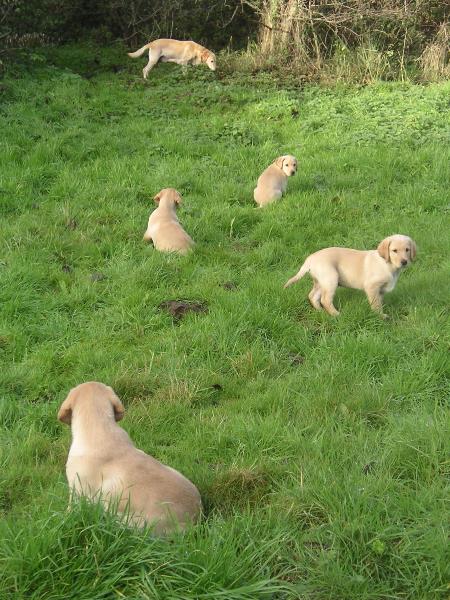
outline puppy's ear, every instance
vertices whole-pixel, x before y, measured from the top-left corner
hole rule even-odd
[[[58,420],[68,425],[71,425],[72,413],[73,391],[71,390],[59,409],[57,416]]]
[[[161,194],[159,193],[156,195],[155,195],[153,199],[156,204],[158,204],[159,203],[161,198]]]
[[[205,49],[201,52],[200,57],[202,62],[206,62],[208,59],[210,55],[210,51],[206,49]]]
[[[415,260],[417,251],[417,247],[415,242],[412,239],[411,242],[411,260]]]
[[[123,405],[118,397],[112,389],[113,388],[109,388],[110,390],[110,400],[112,404],[114,411],[115,420],[118,421],[122,419],[124,415],[125,409]]]
[[[176,204],[179,205],[182,203],[182,198],[180,193],[178,192],[176,192],[175,201]]]
[[[377,250],[381,257],[388,262],[389,262],[390,258],[389,253],[389,249],[391,241],[390,237],[386,238],[378,245]]]
[[[283,156],[279,156],[275,161],[275,165],[279,167],[281,170],[283,167],[283,162],[285,157]]]

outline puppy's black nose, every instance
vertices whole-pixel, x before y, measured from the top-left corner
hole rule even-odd
[[[401,262],[402,266],[403,266],[407,265],[408,261],[406,259],[402,259]]]

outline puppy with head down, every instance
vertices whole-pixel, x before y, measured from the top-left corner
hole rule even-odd
[[[323,307],[329,314],[335,316],[339,314],[333,303],[334,294],[338,286],[364,290],[370,303],[371,308],[386,319],[386,315],[382,312],[382,302],[384,293],[392,291],[402,270],[410,264],[416,257],[416,244],[412,239],[404,235],[393,235],[381,241],[376,250],[364,251],[345,248],[334,247],[323,249],[307,257],[299,272],[285,284],[285,288],[300,280],[305,274],[309,273],[313,280],[313,287],[308,297],[313,307],[319,310]]]
[[[148,50],[149,61],[143,70],[143,75],[146,80],[150,71],[158,62],[173,62],[183,66],[192,65],[206,64],[212,71],[216,71],[216,58],[214,53],[197,43],[192,41],[182,41],[171,39],[159,39],[151,42],[134,52],[128,54],[131,58],[138,58]]]
[[[146,241],[153,241],[154,246],[157,250],[167,252],[176,252],[185,255],[194,244],[193,241],[180,224],[175,211],[182,201],[181,196],[177,190],[170,188],[164,188],[154,197],[154,201],[158,204],[158,208],[153,211],[149,218],[147,229],[142,238]]]
[[[182,529],[199,518],[201,511],[201,500],[197,488],[179,472],[163,464],[135,447],[127,433],[115,423],[124,416],[124,407],[111,387],[96,382],[86,382],[72,389],[60,408],[58,415],[59,420],[71,426],[72,432],[72,441],[66,466],[66,473],[71,492],[71,501],[79,494],[92,499],[100,499],[106,508],[117,505],[118,512],[128,514],[131,523],[138,526],[151,525],[155,534],[166,534],[178,528]]]
[[[288,178],[296,173],[297,169],[297,159],[291,155],[285,155],[277,158],[260,176],[257,183],[257,187],[254,190],[254,199],[260,208],[277,200],[279,200],[286,191]]]

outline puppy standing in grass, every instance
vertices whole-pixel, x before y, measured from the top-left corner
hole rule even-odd
[[[285,192],[287,187],[287,179],[296,173],[297,169],[297,159],[291,155],[285,155],[277,158],[260,176],[257,183],[257,187],[254,190],[254,199],[260,208],[268,204],[280,199]]]
[[[338,286],[364,290],[367,296],[372,309],[386,318],[382,311],[383,294],[394,289],[400,272],[414,260],[416,255],[416,243],[410,238],[403,235],[393,235],[383,240],[376,250],[364,251],[335,247],[323,249],[309,256],[305,261],[298,273],[285,284],[285,288],[300,280],[307,273],[311,274],[314,284],[308,297],[313,307],[319,310],[323,307],[331,315],[335,316],[339,314],[333,303],[333,297]]]
[[[176,213],[176,209],[182,201],[181,196],[174,188],[164,188],[154,197],[154,201],[158,204],[158,208],[152,212],[149,218],[147,230],[142,238],[146,241],[152,241],[156,249],[160,251],[173,252],[177,252],[181,254],[186,254],[194,243],[190,236],[188,235],[179,223]]]
[[[127,54],[133,58],[140,57],[148,48],[149,54],[149,59],[148,63],[143,70],[143,76],[146,79],[150,70],[159,62],[173,62],[183,66],[192,65],[206,64],[212,71],[216,71],[216,59],[215,54],[206,48],[193,41],[181,41],[169,39],[158,39],[147,44],[138,50]]]
[[[115,423],[124,416],[124,407],[112,389],[98,382],[86,382],[72,389],[58,411],[58,419],[72,427],[72,441],[66,466],[66,471],[72,499],[77,494],[100,500],[106,507],[117,502],[118,513],[129,513],[131,523],[138,526],[153,525],[156,534],[166,534],[197,520],[201,512],[201,499],[197,488],[179,472],[163,464],[135,447],[126,432]]]

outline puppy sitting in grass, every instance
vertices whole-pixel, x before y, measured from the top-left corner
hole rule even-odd
[[[333,297],[338,286],[346,287],[365,291],[372,309],[380,314],[384,318],[388,317],[382,312],[382,302],[384,293],[392,291],[396,284],[400,272],[414,260],[416,255],[416,243],[410,238],[403,235],[393,235],[383,240],[378,246],[377,250],[363,251],[351,249],[334,247],[323,249],[311,255],[307,258],[297,274],[285,283],[285,288],[300,280],[306,273],[310,274],[313,280],[313,287],[308,297],[313,307],[319,310],[323,307],[329,314],[335,316],[339,314],[333,303]]]
[[[148,63],[143,70],[143,75],[146,80],[149,72],[158,62],[173,62],[183,66],[192,65],[206,64],[212,71],[216,71],[216,58],[213,52],[193,41],[182,41],[170,39],[159,39],[151,42],[134,52],[128,54],[131,58],[138,58],[148,50],[149,59]]]
[[[154,197],[154,201],[158,204],[158,208],[152,212],[149,218],[147,229],[143,237],[144,241],[153,241],[154,246],[157,250],[167,252],[176,252],[182,254],[186,254],[194,243],[190,236],[184,230],[178,220],[176,213],[176,209],[182,201],[181,196],[177,190],[170,188],[164,188]]]
[[[66,466],[66,473],[71,492],[71,501],[78,495],[100,500],[106,508],[117,505],[118,512],[129,515],[130,523],[137,526],[152,525],[156,534],[166,534],[197,520],[201,512],[201,499],[197,488],[179,472],[163,464],[135,447],[126,432],[115,423],[124,416],[124,407],[112,389],[102,383],[86,382],[72,389],[59,409],[58,420],[72,426],[72,441]]]
[[[260,208],[277,200],[279,200],[286,191],[288,178],[296,173],[297,169],[297,159],[291,155],[285,155],[277,158],[260,176],[257,183],[257,187],[254,190],[254,199]]]

